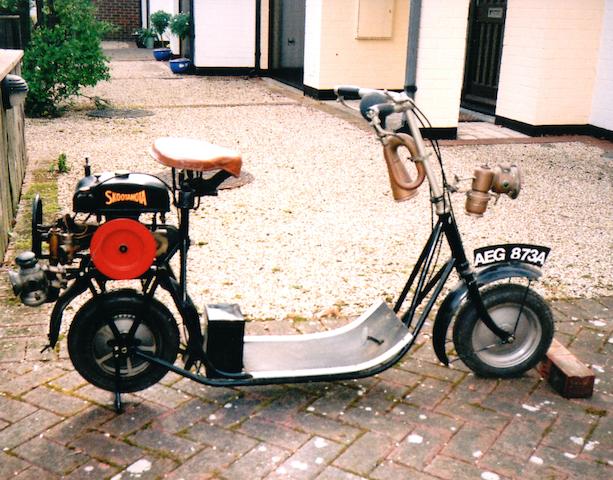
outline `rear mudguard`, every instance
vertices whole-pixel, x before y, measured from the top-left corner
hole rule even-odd
[[[449,361],[446,351],[445,344],[448,329],[460,306],[465,300],[467,296],[467,288],[464,282],[460,281],[449,293],[441,304],[436,316],[433,328],[433,338],[432,336],[433,347],[437,357],[443,364],[448,365]],[[490,283],[507,278],[520,277],[536,280],[542,275],[541,271],[537,268],[529,264],[518,262],[507,262],[476,269],[475,274],[478,286],[481,287]]]

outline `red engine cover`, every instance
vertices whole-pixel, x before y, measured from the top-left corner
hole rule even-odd
[[[154,261],[156,250],[156,243],[151,231],[137,221],[129,219],[115,219],[105,223],[98,228],[94,234],[90,246],[90,254],[95,267],[102,273],[111,279],[118,280],[133,279],[138,277],[147,271]]]

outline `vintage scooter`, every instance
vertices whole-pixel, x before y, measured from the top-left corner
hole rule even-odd
[[[554,334],[551,309],[530,286],[537,278],[550,250],[546,247],[520,244],[491,246],[476,250],[474,268],[466,255],[451,207],[450,194],[458,191],[458,182],[447,182],[437,142],[432,143],[436,163],[426,150],[418,124],[424,117],[409,95],[342,85],[335,90],[343,105],[348,97],[361,98],[360,109],[382,143],[394,200],[410,200],[426,178],[429,184],[432,207],[438,218],[405,286],[392,308],[380,300],[354,321],[334,330],[302,335],[244,336],[245,321],[237,304],[207,304],[202,319],[187,291],[187,256],[190,244],[189,215],[205,196],[216,196],[223,180],[240,175],[242,160],[236,152],[197,140],[169,138],[156,139],[150,152],[157,161],[172,169],[172,186],[150,174],[122,172],[93,174],[86,159],[85,176],[78,182],[73,199],[74,215],[67,215],[48,225],[43,224],[43,205],[37,195],[32,207],[32,251],[21,253],[16,260],[19,270],[8,273],[15,293],[29,307],[55,301],[50,320],[48,349],[57,346],[64,311],[71,302],[88,291],[91,296],[74,315],[66,341],[73,366],[90,384],[115,393],[115,409],[122,410],[121,393],[138,391],[157,383],[169,370],[206,385],[224,387],[352,379],[374,375],[395,365],[411,348],[454,268],[461,279],[439,306],[433,327],[433,347],[440,362],[449,365],[447,331],[455,319],[452,337],[456,356],[478,375],[488,377],[514,377],[533,367],[545,355]],[[522,182],[517,165],[478,166],[466,195],[466,212],[481,217],[491,197],[502,194],[516,199]],[[172,312],[154,296],[160,288],[168,292],[181,318],[182,336]],[[406,134],[386,129],[386,121],[393,112],[404,116]],[[165,222],[171,200],[178,213],[178,227]],[[438,259],[444,237],[452,256],[440,266]],[[169,262],[178,251],[181,258],[178,279]],[[119,282],[140,280],[140,288],[115,288]],[[412,164],[416,172],[411,176],[406,166]],[[174,363],[180,352],[183,366]],[[441,180],[434,169],[439,163]]]

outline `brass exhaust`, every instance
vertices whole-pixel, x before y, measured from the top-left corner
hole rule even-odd
[[[415,162],[415,166],[417,170],[417,176],[413,181],[404,163],[397,152],[400,147],[408,148],[411,158],[418,158],[417,149],[414,140],[410,135],[399,133],[393,136],[387,137],[387,142],[384,146],[384,157],[386,161],[391,188],[394,200],[398,202],[407,200],[417,195],[417,190],[423,182],[425,178],[425,170],[422,162]]]

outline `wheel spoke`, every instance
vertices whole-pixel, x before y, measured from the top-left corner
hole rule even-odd
[[[96,358],[96,363],[98,363],[98,365],[103,366],[101,365],[109,359],[112,358],[113,354],[114,353],[110,352],[109,353],[99,358]]]

